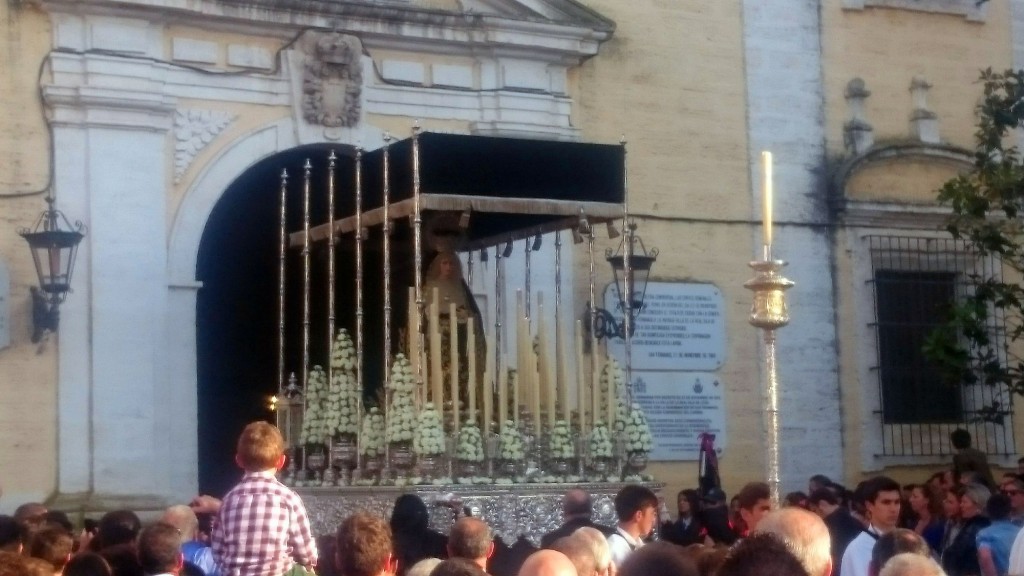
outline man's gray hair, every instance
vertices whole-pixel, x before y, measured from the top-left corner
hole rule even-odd
[[[600,530],[592,527],[582,527],[575,530],[571,536],[583,540],[590,547],[595,559],[595,566],[598,573],[601,574],[607,573],[612,564],[611,551],[605,536]]]
[[[900,553],[888,560],[881,570],[878,576],[946,576],[941,566],[929,557],[913,553]]]
[[[761,519],[754,533],[770,533],[782,539],[804,567],[809,576],[829,576],[831,565],[831,542],[828,529],[821,518],[811,512],[795,507],[787,507],[770,512]]]
[[[964,496],[971,500],[979,508],[979,512],[984,514],[988,500],[991,496],[990,490],[984,485],[976,483],[970,483],[965,486],[964,491]]]

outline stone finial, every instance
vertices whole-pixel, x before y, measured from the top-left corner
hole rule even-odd
[[[923,142],[935,144],[940,143],[938,119],[937,115],[929,109],[927,101],[928,90],[933,86],[922,76],[917,75],[911,80],[910,91],[912,96],[913,108],[910,117],[910,129],[911,137]]]
[[[864,103],[871,93],[866,87],[865,82],[860,78],[855,78],[849,81],[844,95],[850,111],[850,119],[844,124],[844,143],[847,150],[857,154],[865,153],[874,144],[873,127],[866,120],[865,108]]]

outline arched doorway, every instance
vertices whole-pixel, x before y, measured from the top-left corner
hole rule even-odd
[[[278,359],[279,221],[280,173],[286,168],[288,172],[287,231],[302,230],[303,212],[303,166],[307,158],[312,162],[311,222],[315,225],[326,221],[327,207],[326,190],[327,158],[332,148],[338,156],[337,171],[336,213],[352,207],[351,189],[353,162],[347,146],[310,145],[272,155],[252,166],[227,187],[211,212],[201,237],[196,264],[196,279],[203,282],[196,301],[196,323],[199,491],[221,495],[236,482],[240,474],[234,462],[235,441],[240,430],[249,422],[260,419],[275,420],[267,401],[277,390]],[[286,307],[287,311],[286,367],[298,373],[301,362],[302,257],[298,250],[287,251]],[[313,364],[326,361],[326,249],[313,251],[310,350]],[[336,256],[337,277],[350,277],[351,251],[339,246]],[[348,326],[351,305],[345,292],[337,294],[338,327]]]

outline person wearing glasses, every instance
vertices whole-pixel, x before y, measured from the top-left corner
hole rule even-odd
[[[1010,521],[1015,525],[1019,527],[1024,527],[1024,482],[1019,475],[1008,475],[1003,478],[1000,488],[1000,492],[1008,497],[1010,501]]]

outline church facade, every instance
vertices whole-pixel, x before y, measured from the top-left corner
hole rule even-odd
[[[711,285],[721,293],[725,358],[708,373],[723,386],[723,479],[729,492],[764,474],[760,334],[746,322],[751,294],[742,287],[761,243],[759,151],[772,150],[776,159],[776,256],[789,262],[791,324],[779,332],[784,490],[803,489],[809,476],[820,472],[849,484],[878,471],[915,479],[951,459],[944,434],[988,398],[971,391],[934,412],[916,413],[905,405],[933,400],[921,382],[881,377],[894,336],[877,326],[899,322],[889,311],[914,295],[876,287],[937,280],[953,293],[971,265],[941,231],[943,210],[933,202],[938,185],[969,166],[979,70],[1024,66],[1024,1],[925,0],[748,0],[718,3],[594,0],[321,0],[11,0],[3,4],[0,149],[5,159],[0,175],[0,259],[6,279],[0,352],[0,428],[6,441],[0,453],[0,511],[25,501],[49,499],[65,509],[157,508],[190,498],[199,488],[198,471],[206,440],[199,427],[217,427],[201,389],[201,357],[218,349],[199,334],[211,317],[203,304],[204,268],[234,255],[210,248],[209,227],[253,198],[238,183],[266,159],[303,149],[378,149],[389,135],[404,139],[416,124],[429,131],[535,139],[611,143],[626,139],[629,207],[645,240],[661,249],[651,281]],[[43,205],[44,189],[51,189],[61,211],[89,226],[57,332],[37,344],[30,342],[33,265],[16,228],[30,226]],[[588,298],[587,254],[565,242],[560,287],[569,297],[563,313],[569,323],[580,317]],[[977,441],[999,464],[1015,463],[1024,434],[1011,416],[1003,425],[971,425]],[[689,459],[653,463],[650,470],[672,490],[696,485],[696,465]],[[548,241],[534,257],[535,283],[553,286],[554,245]],[[222,308],[262,306],[241,284]],[[485,302],[495,297],[478,260],[472,290]],[[599,251],[618,242],[598,234]]]

